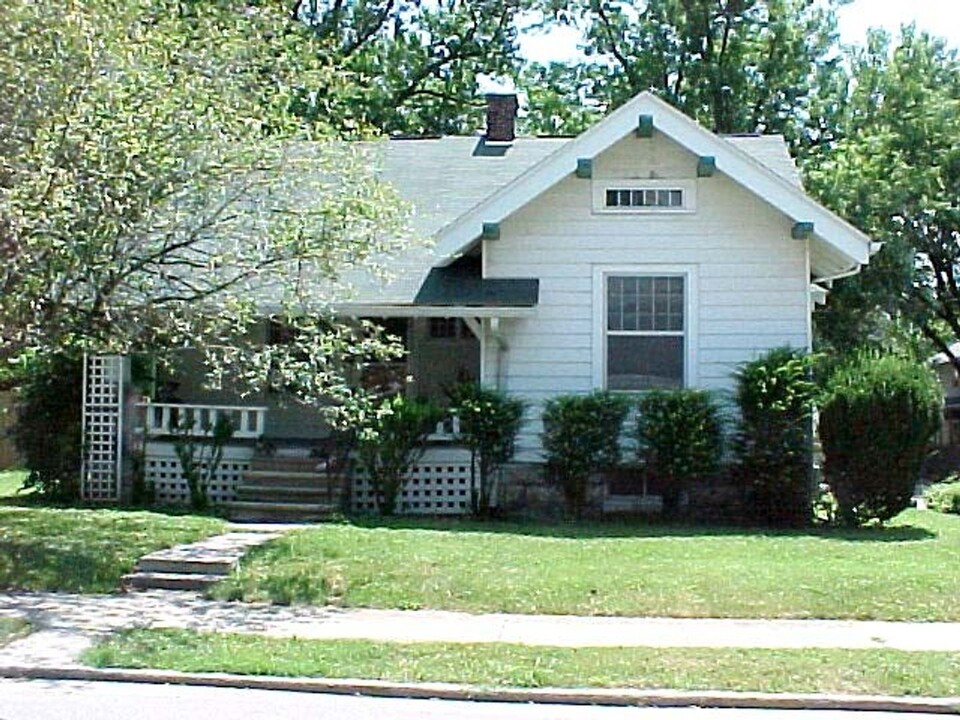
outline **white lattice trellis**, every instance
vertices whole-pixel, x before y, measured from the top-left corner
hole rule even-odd
[[[412,470],[401,492],[397,509],[400,514],[446,515],[465,514],[471,512],[471,491],[470,452],[464,448],[448,447],[428,448],[417,465]],[[376,509],[374,493],[368,480],[361,476],[354,478],[352,488],[352,508],[356,513],[372,512]]]
[[[82,424],[83,450],[81,477],[81,494],[84,499],[94,501],[114,501],[119,499],[122,468],[123,399],[124,395],[124,367],[125,359],[121,356],[85,356],[83,370],[83,401]]]
[[[182,468],[172,443],[160,442],[148,442],[145,449],[144,466],[144,479],[147,484],[152,486],[158,503],[172,505],[189,505],[190,499],[188,484],[182,474]],[[237,500],[237,488],[245,472],[249,471],[253,454],[253,447],[224,447],[223,457],[206,489],[209,500],[214,503],[230,502]],[[200,467],[206,472],[205,463],[201,462]]]

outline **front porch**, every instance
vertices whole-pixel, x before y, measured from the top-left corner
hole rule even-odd
[[[149,402],[136,405],[141,420],[134,429],[135,443],[142,442],[142,480],[159,503],[173,505],[188,504],[191,495],[175,445],[185,437],[208,443],[218,419],[227,419],[236,430],[223,447],[221,461],[215,466],[206,490],[211,503],[223,506],[238,519],[263,519],[286,514],[312,520],[336,511],[368,513],[376,510],[374,491],[364,477],[354,472],[345,449],[334,447],[330,439],[265,441],[272,416],[280,413],[264,406],[226,406]],[[470,452],[457,444],[460,426],[455,416],[437,425],[422,458],[413,468],[401,494],[397,509],[406,514],[447,515],[470,513],[471,506]],[[201,459],[198,464],[201,472],[211,472],[210,461]]]

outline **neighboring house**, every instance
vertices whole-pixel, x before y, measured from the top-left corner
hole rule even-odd
[[[21,467],[21,460],[12,436],[12,430],[17,420],[17,407],[15,394],[8,392],[0,392],[0,471]]]
[[[539,475],[542,402],[555,395],[595,390],[638,391],[650,388],[697,387],[729,392],[737,366],[776,346],[811,347],[811,309],[824,299],[832,279],[857,272],[875,249],[869,238],[809,197],[780,136],[716,136],[651,94],[644,92],[574,139],[514,137],[515,96],[490,96],[486,136],[384,141],[375,150],[381,172],[415,208],[415,231],[436,241],[430,249],[415,247],[391,264],[398,278],[386,286],[359,275],[349,277],[357,293],[337,308],[342,315],[385,318],[406,337],[413,394],[437,395],[456,380],[471,377],[529,401],[529,410],[504,490],[512,498],[526,494]],[[430,462],[403,497],[410,512],[460,512],[468,471],[453,442]],[[266,399],[246,417],[249,437],[264,436],[279,455],[321,445],[325,430],[306,410],[282,409]],[[194,404],[235,405],[229,395],[202,391],[199,373],[187,373],[177,389],[177,400]],[[255,451],[250,447],[229,461],[235,473],[221,484],[220,499],[232,499]],[[154,406],[148,434],[162,436],[171,413]],[[153,482],[174,485],[172,463],[150,470]],[[368,508],[362,487],[353,494],[355,508]],[[181,492],[161,487],[161,497],[183,497]]]
[[[952,446],[960,446],[960,381],[956,367],[946,353],[939,353],[931,357],[930,362],[936,372],[942,391],[944,403],[941,429],[937,437],[937,444],[943,447]],[[950,352],[955,356],[960,355],[960,342],[950,345]]]

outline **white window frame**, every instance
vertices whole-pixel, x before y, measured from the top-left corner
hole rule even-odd
[[[648,215],[669,215],[695,213],[697,208],[696,181],[687,179],[606,179],[593,180],[592,190],[593,194],[593,213],[631,215],[635,214]],[[606,196],[608,190],[680,190],[683,194],[683,205],[678,207],[652,206],[643,206],[639,207],[623,206],[607,207]]]
[[[593,384],[595,389],[607,390],[607,285],[609,277],[662,277],[671,276],[684,278],[684,364],[683,387],[696,387],[698,382],[697,362],[698,332],[698,266],[694,265],[616,265],[593,266]],[[647,333],[634,333],[638,335],[660,336],[672,334],[655,331]],[[616,390],[623,393],[644,392],[633,390]]]

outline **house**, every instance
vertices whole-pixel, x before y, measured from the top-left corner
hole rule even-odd
[[[539,482],[541,406],[551,396],[602,389],[623,391],[687,386],[729,392],[735,367],[776,346],[811,347],[811,309],[824,298],[832,280],[858,271],[876,248],[868,237],[807,196],[781,136],[717,136],[649,93],[642,93],[576,138],[523,138],[514,135],[515,95],[489,95],[487,131],[484,136],[385,141],[376,148],[379,169],[415,207],[415,231],[436,241],[431,248],[414,247],[391,263],[398,279],[387,285],[358,274],[350,279],[357,293],[336,308],[342,315],[384,318],[404,336],[409,352],[407,371],[415,378],[411,393],[434,395],[456,380],[471,377],[529,401],[529,412],[503,490],[516,499]],[[295,455],[322,441],[325,430],[301,410],[280,408],[268,397],[254,407],[238,407],[235,398],[202,390],[194,373],[187,372],[177,390],[178,403],[147,408],[146,438],[161,438],[178,407],[217,408],[235,415],[241,442],[264,437],[279,455]],[[463,512],[470,461],[449,441],[423,460],[401,501],[409,512]],[[184,497],[174,458],[155,441],[146,458],[147,474],[164,500]],[[210,493],[217,499],[231,501],[257,461],[255,448],[239,446],[227,454],[222,479]],[[122,366],[103,358],[87,377],[104,381],[89,392],[107,394],[123,379]],[[120,461],[111,430],[105,432],[104,456],[88,460],[112,473]],[[93,480],[87,472],[86,486],[109,497],[118,493],[117,479]],[[352,489],[355,509],[369,507],[362,483]],[[115,427],[98,415],[89,426]]]
[[[942,391],[944,407],[941,428],[937,436],[937,444],[941,447],[957,447],[960,443],[960,379],[955,365],[944,351],[933,356],[929,361],[936,373]],[[956,356],[960,353],[960,341],[949,345],[950,353]]]

